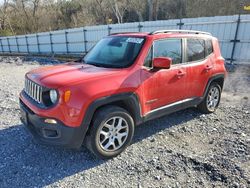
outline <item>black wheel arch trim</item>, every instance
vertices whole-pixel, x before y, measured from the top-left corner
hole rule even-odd
[[[223,85],[224,83],[225,74],[221,73],[217,74],[216,74],[212,76],[211,76],[207,83],[206,87],[203,93],[203,97],[201,98],[204,98],[205,97],[207,92],[208,92],[209,87],[212,82],[218,79],[221,79],[222,77],[223,81]],[[220,88],[223,89],[223,87]]]
[[[84,137],[88,130],[95,112],[96,112],[97,109],[106,105],[114,104],[117,102],[122,102],[128,105],[131,105],[131,108],[132,112],[129,110],[134,120],[136,125],[142,123],[141,113],[141,109],[139,99],[137,95],[135,93],[131,92],[125,92],[127,93],[116,94],[100,98],[92,102],[87,109],[84,116],[81,126],[84,127]]]

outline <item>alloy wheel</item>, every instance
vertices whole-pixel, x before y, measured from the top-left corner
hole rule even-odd
[[[212,87],[209,92],[207,98],[207,107],[210,111],[214,111],[218,104],[219,103],[220,93],[219,89],[216,87]]]
[[[123,118],[119,116],[117,116],[109,119],[100,127],[99,132],[99,140],[98,138],[99,144],[104,151],[108,152],[115,151],[122,147],[126,141],[129,133],[129,127],[127,121]]]

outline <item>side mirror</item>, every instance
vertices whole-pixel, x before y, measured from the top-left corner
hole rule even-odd
[[[157,57],[153,59],[153,68],[164,69],[169,69],[172,63],[172,59],[168,57]]]

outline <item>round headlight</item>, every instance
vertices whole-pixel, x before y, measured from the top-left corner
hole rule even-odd
[[[49,96],[50,94],[50,99],[53,104],[57,102],[58,94],[57,96],[57,91],[53,89],[51,91],[50,89]]]

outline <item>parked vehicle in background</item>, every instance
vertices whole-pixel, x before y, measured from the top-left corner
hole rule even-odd
[[[226,72],[217,39],[208,33],[197,31],[173,30],[162,30],[149,33],[122,33],[112,34],[100,40],[90,52],[78,63],[74,62],[53,66],[36,69],[27,73],[25,79],[25,88],[20,94],[20,103],[22,114],[21,120],[29,129],[37,140],[43,143],[74,148],[79,148],[84,144],[97,156],[103,158],[110,158],[118,155],[129,145],[133,137],[135,126],[145,122],[182,109],[195,106],[205,113],[211,113],[215,111],[219,104]]]

